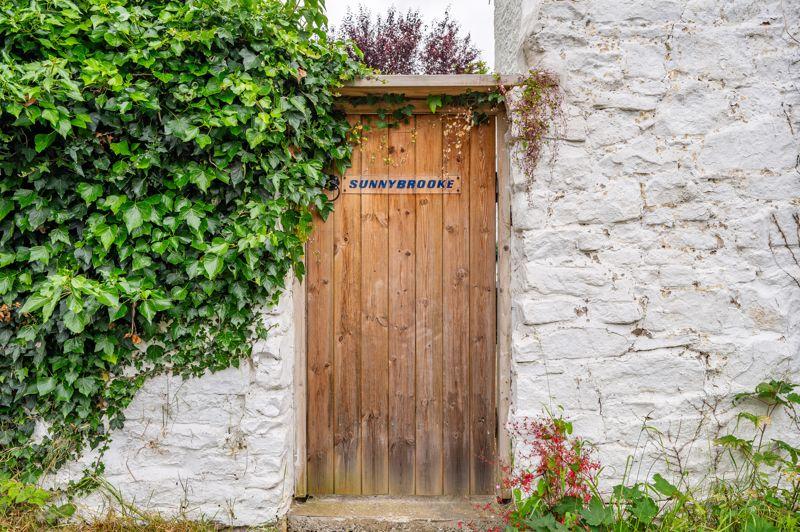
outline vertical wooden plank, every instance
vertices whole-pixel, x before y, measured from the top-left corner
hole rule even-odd
[[[333,351],[332,347],[333,321],[333,239],[334,213],[324,222],[316,215],[313,230],[309,240],[307,250],[308,284],[307,288],[308,352],[307,356],[308,412],[307,426],[312,428],[307,433],[308,456],[307,475],[307,486],[309,494],[322,493],[332,493],[333,489]]]
[[[510,174],[510,153],[506,138],[509,127],[508,117],[504,112],[497,116],[496,148],[497,152],[497,181],[498,191],[497,210],[498,229],[497,244],[498,251],[497,266],[498,283],[497,292],[497,362],[498,376],[497,381],[498,445],[496,471],[496,480],[499,486],[503,477],[502,466],[511,466],[512,460],[511,439],[508,424],[511,401],[511,298],[510,289],[511,267],[510,247],[511,235],[511,197]],[[505,490],[500,496],[506,499],[511,497],[510,490]]]
[[[462,194],[446,195],[443,199],[443,224],[442,243],[443,265],[443,357],[444,439],[443,454],[445,467],[443,488],[446,495],[468,494],[470,490],[470,431],[469,398],[470,380],[469,367],[470,345],[469,317],[470,301],[469,217],[470,195],[470,138],[469,125],[460,117],[449,116],[444,119],[444,174],[461,176]]]
[[[362,265],[362,287],[361,394],[362,494],[388,494],[388,439],[387,428],[388,406],[388,197],[384,195],[361,195]],[[388,132],[373,124],[366,134],[363,142],[362,169],[365,176],[388,177],[387,150]],[[366,117],[362,117],[362,122],[366,123]]]
[[[494,149],[495,141],[494,120],[493,116],[489,122],[474,128],[471,137],[470,160],[470,394],[471,442],[471,493],[476,494],[487,494],[493,492],[495,476],[495,439],[496,423],[495,398],[495,322],[496,318],[495,289],[496,270],[495,209],[495,166]]]
[[[294,349],[295,355],[293,372],[294,376],[295,447],[295,484],[294,497],[303,497],[307,496],[307,445],[306,441],[307,429],[307,376],[306,355],[307,351],[306,294],[305,277],[301,280],[295,276],[293,280],[293,319],[295,344]]]
[[[389,195],[389,494],[414,495],[415,417],[415,357],[415,199],[413,195],[402,194]],[[389,130],[389,178],[413,176],[415,167],[413,117],[409,124],[401,124]]]
[[[333,264],[334,274],[334,386],[334,489],[336,494],[361,494],[360,435],[360,396],[361,310],[361,202],[360,196],[343,194],[337,201],[336,210]],[[346,174],[357,176],[361,174],[361,146],[355,146],[351,165]],[[351,115],[347,119],[352,125],[360,123],[360,117]]]
[[[416,384],[417,388],[416,421],[417,454],[416,465],[417,476],[416,491],[418,495],[440,495],[442,491],[442,436],[442,260],[441,238],[442,230],[442,194],[420,194],[416,196],[417,214],[416,233],[417,237],[416,320],[417,327],[416,350]],[[426,115],[417,117],[417,176],[442,176],[442,122],[439,116]]]

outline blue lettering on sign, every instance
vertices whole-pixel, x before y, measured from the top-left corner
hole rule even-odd
[[[407,190],[412,194],[414,190],[421,191],[447,191],[460,192],[460,187],[456,188],[456,181],[460,178],[450,179],[445,179],[436,177],[432,178],[406,178],[384,179],[372,179],[350,178],[345,177],[348,182],[344,187],[346,191],[373,190],[378,191]]]

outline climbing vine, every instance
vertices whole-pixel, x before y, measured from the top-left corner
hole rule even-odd
[[[104,451],[110,431],[124,425],[124,410],[147,378],[166,372],[188,377],[233,366],[249,354],[253,339],[267,334],[259,317],[260,306],[276,302],[290,270],[303,275],[302,257],[314,210],[325,216],[333,207],[325,192],[350,161],[353,133],[333,105],[339,85],[367,71],[327,36],[320,0],[148,0],[9,0],[0,6],[0,359],[0,476],[31,482],[90,447]],[[498,92],[428,97],[431,112],[443,107],[462,108],[465,123],[482,123],[488,110],[504,101],[502,86]],[[379,112],[378,127],[389,127],[413,113],[403,96],[384,97],[391,109]],[[537,144],[544,137],[532,135],[527,141]],[[534,87],[526,95],[545,94]]]
[[[506,105],[513,129],[513,136],[510,141],[520,147],[514,151],[518,163],[530,182],[540,161],[545,145],[551,144],[551,162],[555,159],[557,131],[563,126],[563,100],[558,78],[554,73],[544,70],[531,70],[523,77],[514,91],[498,82],[497,91],[483,92],[470,92],[458,95],[429,95],[426,103],[433,114],[442,107],[455,112],[456,121],[478,125],[488,120],[488,113],[497,110],[502,104]],[[375,107],[378,118],[374,123],[375,127],[390,128],[409,119],[415,110],[411,100],[402,94],[386,94],[350,98],[350,103],[355,106],[364,105]],[[549,132],[556,133],[548,137]]]
[[[327,40],[320,0],[6,0],[0,7],[0,394],[0,475],[30,482],[89,447],[104,449],[110,430],[123,425],[123,410],[148,377],[168,371],[188,377],[233,366],[250,353],[252,338],[266,334],[257,309],[276,300],[291,269],[302,275],[303,245],[311,228],[312,208],[325,215],[333,208],[324,191],[334,170],[342,170],[350,157],[347,122],[332,112],[336,87],[364,71],[340,45]],[[47,429],[43,438],[33,438],[37,421]]]
[[[531,180],[540,161],[543,148],[549,143],[552,148],[551,163],[555,159],[556,151],[555,135],[548,138],[548,132],[559,128],[563,123],[562,96],[558,78],[554,73],[544,70],[531,70],[523,79],[516,93],[512,94],[501,85],[500,90],[507,100],[515,140],[519,147],[515,152],[516,158],[524,174]]]

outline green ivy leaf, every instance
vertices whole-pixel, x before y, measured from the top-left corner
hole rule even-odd
[[[103,225],[99,227],[96,234],[99,238],[103,246],[104,250],[108,251],[115,240],[117,235],[117,228],[112,226]]]
[[[211,279],[215,278],[216,276],[222,269],[224,261],[219,255],[209,254],[204,257],[203,262],[203,266],[208,278]]]
[[[52,294],[48,297],[46,302],[42,308],[42,319],[43,323],[48,321],[52,315],[54,311],[56,306],[60,300],[63,293],[63,287],[58,287],[54,290]]]
[[[48,248],[45,246],[35,246],[30,249],[30,254],[29,263],[37,262],[41,262],[48,265],[50,258],[50,254]]]
[[[139,307],[139,310],[142,316],[151,324],[157,312],[155,306],[152,301],[148,300],[144,300]]]
[[[89,397],[93,395],[98,389],[97,380],[93,377],[84,377],[78,378],[75,382],[75,388],[83,395]]]
[[[199,228],[201,223],[201,219],[197,212],[191,209],[186,213],[185,219],[187,223],[193,230],[197,231]]]
[[[22,313],[31,313],[41,308],[48,302],[49,298],[44,295],[40,293],[35,293],[28,297],[28,298],[19,311]]]
[[[111,210],[112,213],[116,215],[124,204],[127,203],[128,199],[125,195],[112,195],[105,198],[103,202],[103,207]]]
[[[116,143],[110,143],[110,147],[113,153],[117,155],[131,155],[128,143],[125,139],[123,141]]]
[[[102,195],[103,189],[101,185],[97,184],[83,183],[79,183],[77,186],[77,192],[86,203],[87,205],[93,202]]]
[[[429,95],[427,98],[427,103],[431,113],[435,113],[438,108],[442,107],[442,95]]]
[[[53,377],[44,377],[37,379],[36,384],[37,393],[40,395],[46,395],[53,391],[56,387],[57,383],[56,379]]]
[[[249,70],[259,64],[260,58],[255,54],[246,48],[242,48],[239,52],[242,58],[243,66],[245,71]]]
[[[72,388],[65,386],[64,383],[58,383],[55,389],[55,393],[56,401],[61,402],[66,402],[70,400],[73,394]]]
[[[140,207],[136,204],[132,204],[124,210],[123,217],[124,222],[129,233],[132,232],[143,225],[143,216]]]
[[[313,0],[291,10],[279,0],[240,4],[234,12],[217,3],[170,2],[112,3],[104,7],[66,2],[10,2],[0,10],[3,62],[0,108],[6,119],[0,137],[2,163],[0,193],[0,294],[6,302],[25,302],[0,324],[0,366],[0,402],[8,419],[0,438],[19,453],[0,453],[0,474],[36,481],[45,462],[51,464],[51,445],[33,445],[30,419],[42,418],[59,442],[58,462],[74,459],[89,445],[102,449],[109,433],[99,427],[122,427],[124,408],[149,375],[169,368],[181,375],[198,375],[235,365],[250,352],[250,339],[266,334],[257,312],[262,301],[274,302],[289,271],[302,272],[301,255],[312,226],[312,211],[330,213],[333,204],[320,189],[326,168],[344,168],[352,150],[346,139],[348,123],[334,111],[335,89],[364,69],[349,57],[343,44],[325,38],[323,4]],[[50,511],[42,513],[43,525],[50,525]],[[140,338],[148,339],[149,349],[141,351]]]
[[[173,135],[183,141],[186,142],[190,141],[196,137],[199,133],[199,128],[191,123],[189,119],[185,117],[178,117],[178,118],[165,122],[165,133],[169,135]]]
[[[57,124],[56,129],[59,134],[63,137],[66,138],[71,131],[72,130],[72,126],[71,122],[67,119],[60,119]]]
[[[150,266],[153,262],[151,258],[147,255],[142,254],[138,253],[133,253],[132,271],[139,270]]]
[[[52,144],[56,137],[57,132],[52,132],[48,134],[38,134],[34,136],[35,151],[38,153],[44,152],[43,151]]]
[[[5,198],[0,198],[0,222],[13,210],[14,206],[13,201]]]
[[[116,293],[109,289],[99,288],[91,292],[100,303],[108,307],[115,308],[119,308],[119,299]]]
[[[15,253],[9,252],[0,252],[0,268],[4,267],[14,262],[16,256]]]
[[[70,310],[65,313],[63,317],[64,325],[71,331],[76,334],[81,333],[85,328],[88,318],[85,312],[77,314]]]

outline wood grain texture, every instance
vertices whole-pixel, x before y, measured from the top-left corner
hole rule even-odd
[[[469,403],[470,377],[469,368],[470,346],[469,316],[470,308],[470,249],[469,226],[470,188],[467,184],[461,196],[444,197],[442,250],[443,256],[443,302],[444,322],[443,355],[444,438],[443,457],[445,465],[443,492],[448,495],[468,494],[470,490],[470,426]],[[470,132],[464,131],[461,121],[445,118],[444,123],[444,173],[457,173],[464,176],[465,184],[470,182]]]
[[[416,195],[417,221],[416,227],[417,249],[416,307],[417,315],[416,359],[417,363],[416,380],[417,392],[416,415],[417,458],[416,463],[417,478],[416,489],[418,495],[440,495],[442,491],[442,308],[441,282],[442,256],[441,244],[442,222],[442,196],[433,194]],[[417,173],[425,175],[442,175],[442,122],[439,116],[419,116],[417,120]]]
[[[472,130],[470,153],[470,371],[471,471],[471,494],[487,494],[494,491],[496,433],[495,366],[496,361],[495,346],[496,335],[495,322],[495,281],[496,277],[495,246],[495,200],[494,118],[487,123],[481,125]]]
[[[508,425],[508,419],[511,402],[511,296],[510,292],[511,270],[510,244],[511,240],[511,194],[510,171],[510,153],[506,138],[509,128],[508,118],[504,113],[497,116],[496,146],[497,152],[497,183],[498,189],[497,211],[498,228],[497,243],[498,252],[497,265],[497,360],[498,436],[496,475],[496,482],[500,485],[503,475],[502,467],[512,465],[512,455],[511,438]],[[509,500],[511,496],[510,490],[504,489],[500,496]]]
[[[308,398],[307,441],[307,488],[309,494],[331,493],[333,489],[334,470],[333,447],[333,352],[331,339],[333,332],[333,238],[334,214],[325,222],[315,215],[314,228],[307,247],[307,262],[309,282],[307,288],[307,312],[308,330],[313,332],[316,341],[308,342],[307,365]]]
[[[495,146],[502,143],[508,123],[501,121],[495,138],[494,120],[475,128],[455,115],[416,115],[410,124],[393,129],[368,128],[346,176],[366,175],[384,180],[408,176],[461,176],[461,194],[342,194],[326,224],[316,217],[306,253],[307,285],[295,288],[303,302],[295,308],[303,335],[298,340],[298,406],[307,416],[297,415],[299,431],[296,494],[483,495],[493,493],[500,461],[508,458],[511,443],[497,423],[505,423],[510,402],[510,304],[508,295],[510,222],[510,197],[507,150],[498,158],[498,208],[495,198]],[[373,120],[375,116],[349,116],[351,123]]]
[[[391,195],[389,199],[389,408],[389,493],[393,495],[414,495],[415,420],[415,362],[414,358],[415,340],[415,259],[416,255],[415,224],[415,198],[411,195]],[[389,130],[389,179],[405,175],[414,175],[415,160],[413,118],[409,124],[401,124]]]
[[[361,200],[356,195],[337,199],[334,233],[333,265],[334,271],[334,333],[333,338],[334,360],[334,489],[337,494],[361,494],[360,408],[361,298]],[[361,149],[356,147],[353,154],[352,165],[346,172],[350,175],[359,175],[361,171]],[[359,116],[348,116],[351,125],[361,122]]]
[[[498,77],[485,74],[459,74],[457,75],[390,75],[372,76],[368,78],[361,78],[348,82],[346,86],[339,89],[339,94],[343,96],[360,96],[391,93],[402,94],[410,98],[420,98],[424,99],[431,94],[462,94],[468,92],[490,92],[497,91],[499,83],[508,88],[513,87],[521,81],[522,75],[506,75]]]
[[[362,263],[362,291],[361,386],[362,494],[388,494],[388,259],[388,197],[379,195],[362,195],[361,199]],[[363,142],[362,169],[371,175],[388,175],[388,130],[373,127],[367,134]]]
[[[374,114],[382,112],[391,111],[399,107],[405,107],[410,106],[413,113],[417,115],[424,114],[431,114],[426,97],[415,97],[415,99],[408,99],[400,105],[394,106],[388,106],[384,103],[353,103],[343,98],[337,99],[334,104],[335,108],[350,114]],[[502,107],[487,105],[476,105],[473,109],[489,115],[496,114],[502,112]],[[438,108],[435,114],[438,116],[463,113],[463,110],[457,107],[448,106],[443,108]]]
[[[307,332],[306,309],[306,289],[305,276],[302,280],[295,276],[293,282],[293,319],[295,344],[294,361],[294,402],[296,423],[295,428],[295,454],[294,458],[295,480],[295,497],[303,497],[307,495],[307,402]]]

